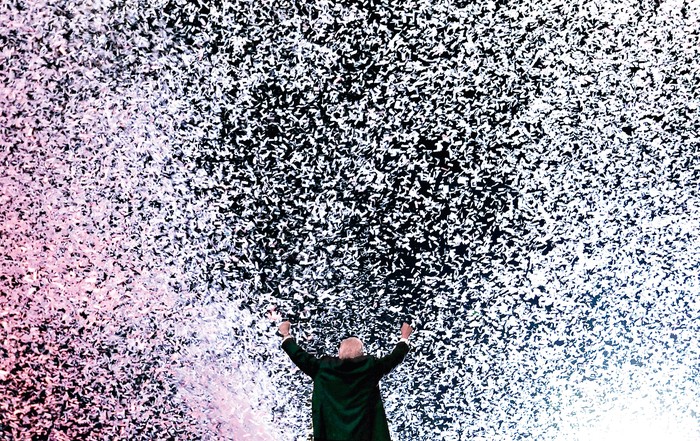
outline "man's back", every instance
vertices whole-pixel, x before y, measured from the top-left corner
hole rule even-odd
[[[319,359],[308,354],[290,338],[283,342],[282,347],[296,365],[314,380],[314,387],[312,401],[312,414],[315,441],[384,441],[390,439],[388,427],[378,385],[381,377],[387,374],[403,360],[409,350],[408,344],[404,342],[398,343],[390,355],[380,358],[368,356],[346,359],[335,357],[324,357]]]

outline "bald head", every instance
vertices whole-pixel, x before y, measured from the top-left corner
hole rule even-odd
[[[358,338],[354,337],[350,337],[342,341],[340,345],[338,357],[341,359],[349,359],[359,357],[363,355],[363,343]]]

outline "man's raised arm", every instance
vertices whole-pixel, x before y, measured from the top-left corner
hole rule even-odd
[[[414,329],[407,323],[403,323],[401,330],[401,339],[392,352],[388,355],[379,359],[378,362],[381,371],[381,375],[385,375],[395,368],[398,364],[402,362],[409,350],[408,340]]]
[[[317,358],[307,353],[307,352],[297,345],[290,332],[291,324],[288,320],[279,325],[279,331],[283,338],[282,343],[282,348],[289,356],[292,361],[306,374],[313,378],[318,371],[320,363]]]

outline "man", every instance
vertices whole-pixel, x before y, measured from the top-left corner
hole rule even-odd
[[[357,338],[353,337],[343,340],[340,345],[338,357],[328,357],[316,358],[298,346],[290,334],[290,322],[286,321],[279,326],[279,332],[283,335],[282,347],[292,360],[302,371],[313,379],[314,385],[312,397],[312,416],[314,436],[314,441],[390,441],[390,435],[378,384],[380,379],[387,374],[401,362],[409,351],[408,339],[413,330],[409,324],[404,323],[401,328],[401,339],[392,352],[387,356],[380,358],[364,355],[362,342]]]

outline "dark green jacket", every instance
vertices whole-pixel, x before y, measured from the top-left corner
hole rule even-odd
[[[390,435],[378,384],[380,379],[387,374],[401,362],[409,351],[409,345],[400,341],[389,355],[379,358],[368,356],[342,360],[337,357],[316,358],[300,348],[292,338],[283,341],[282,347],[299,368],[313,379],[314,385],[312,399],[312,415],[314,434],[314,441],[390,441]]]

